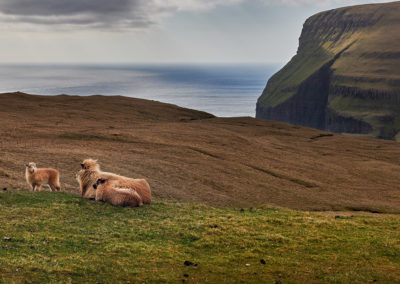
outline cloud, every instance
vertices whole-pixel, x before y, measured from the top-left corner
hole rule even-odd
[[[178,11],[202,11],[212,9],[219,5],[230,5],[242,2],[242,0],[0,0],[0,21],[13,25],[22,24],[40,25],[44,27],[51,28],[63,26],[66,27],[78,27],[86,29],[90,28],[117,29],[130,29],[147,28],[155,25],[161,21],[164,17],[172,14]]]
[[[205,11],[213,9],[219,6],[227,6],[236,5],[247,2],[257,2],[267,4],[290,5],[311,5],[326,6],[336,4],[341,4],[345,5],[358,4],[366,1],[354,0],[0,0],[0,21],[6,23],[10,26],[27,25],[44,27],[50,29],[54,28],[87,29],[120,30],[145,29],[161,23],[163,18],[170,16],[179,11]],[[378,0],[374,2],[388,2]]]
[[[244,2],[244,0],[154,0],[153,3],[157,6],[162,6],[171,8],[175,8],[176,10],[185,11],[190,11],[207,10],[212,9],[218,6],[226,6],[235,5]]]
[[[145,0],[47,0],[0,0],[0,18],[3,22],[12,23],[25,23],[50,27],[55,26],[80,26],[86,28],[106,27],[111,28],[139,28],[151,26],[155,23],[150,16],[153,11],[150,2]]]
[[[286,5],[292,5],[299,6],[303,5],[322,6],[329,6],[333,5],[348,6],[362,4],[375,3],[379,3],[390,2],[390,0],[336,0],[262,0],[263,2],[268,3],[275,3]]]

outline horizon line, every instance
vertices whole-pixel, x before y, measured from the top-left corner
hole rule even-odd
[[[159,61],[159,62],[155,61],[141,62],[123,62],[117,61],[113,62],[109,61],[110,62],[104,61],[106,62],[0,62],[0,66],[19,65],[79,65],[230,65],[234,64],[241,65],[248,65],[246,64],[258,65],[256,64],[263,65],[267,64],[274,65],[278,65],[285,64],[285,62],[281,62],[275,61],[276,62],[258,61],[241,61],[223,62],[225,61],[217,62],[200,62],[196,61],[180,62],[176,62],[172,61],[168,62]]]

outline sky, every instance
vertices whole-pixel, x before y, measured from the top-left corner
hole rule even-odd
[[[181,63],[275,63],[280,64],[289,60],[296,52],[302,25],[307,18],[318,12],[344,6],[360,4],[390,2],[392,1],[346,0],[0,0],[0,63]]]

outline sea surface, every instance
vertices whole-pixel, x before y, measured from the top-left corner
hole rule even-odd
[[[263,64],[239,64],[209,65],[204,64],[164,65],[147,64],[139,65],[44,65],[0,65],[0,93],[19,91],[32,94],[51,95],[64,94],[85,96],[94,94],[109,95],[118,95],[148,99],[175,104],[181,106],[205,111],[221,117],[244,116],[255,116],[255,110],[256,102],[271,75],[279,69],[279,65]]]

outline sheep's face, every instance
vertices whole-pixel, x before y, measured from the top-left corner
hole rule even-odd
[[[94,189],[96,190],[99,186],[100,185],[105,183],[106,181],[106,179],[99,178],[93,186]]]
[[[37,168],[36,163],[32,162],[29,163],[25,165],[28,170],[32,173],[34,173]]]
[[[89,171],[99,170],[99,165],[97,164],[97,160],[89,159],[84,160],[81,164],[81,168],[84,170],[91,170]]]

